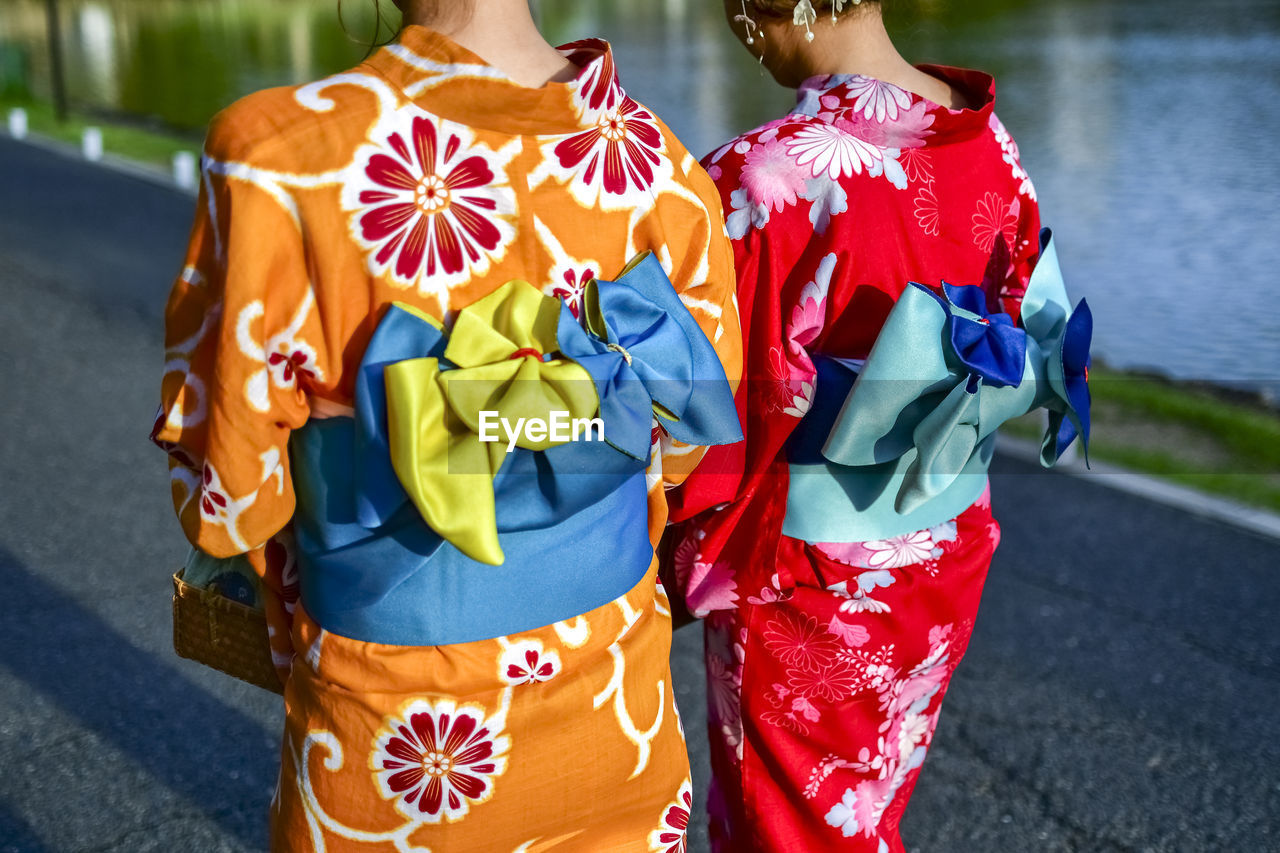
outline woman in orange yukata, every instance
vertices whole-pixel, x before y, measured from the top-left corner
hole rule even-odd
[[[553,49],[537,33],[525,0],[476,0],[471,7],[406,0],[400,37],[358,67],[318,82],[251,94],[214,119],[204,152],[201,195],[186,263],[169,301],[162,403],[152,438],[169,452],[174,502],[188,538],[206,556],[247,561],[257,576],[287,703],[281,774],[271,813],[273,851],[683,851],[691,797],[686,753],[669,675],[670,616],[652,550],[667,520],[665,490],[686,478],[707,445],[740,439],[731,388],[741,361],[730,252],[713,183],[663,124],[620,89],[607,43],[588,40]],[[588,427],[578,441],[559,433],[564,421]]]

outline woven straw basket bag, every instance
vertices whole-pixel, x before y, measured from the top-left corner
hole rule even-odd
[[[276,693],[283,692],[270,652],[266,619],[264,612],[228,598],[215,586],[201,587],[186,583],[183,569],[173,575],[174,590],[173,607],[174,649],[179,656],[193,660],[241,680]]]

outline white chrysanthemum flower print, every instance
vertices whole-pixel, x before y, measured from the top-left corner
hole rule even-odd
[[[850,94],[855,98],[853,107],[854,111],[860,111],[865,118],[883,122],[887,120],[897,120],[900,111],[909,108],[911,104],[911,97],[909,93],[897,86],[871,77],[857,76],[846,85]]]
[[[464,819],[473,805],[487,801],[494,793],[494,778],[505,771],[511,737],[501,733],[502,726],[479,705],[458,703],[449,699],[415,700],[406,707],[400,717],[389,719],[375,742],[370,764],[383,799],[395,800],[395,808],[412,820],[430,824]]]
[[[929,530],[923,530],[886,539],[864,542],[864,548],[870,552],[868,562],[871,568],[900,568],[924,562],[934,557],[935,544]]]
[[[940,229],[940,208],[935,194],[930,184],[920,187],[915,200],[914,214],[923,232],[929,236],[938,236]]]
[[[1003,238],[1007,246],[1013,246],[1017,237],[1017,230],[1020,213],[1020,203],[1017,197],[1006,204],[997,192],[987,192],[978,202],[972,218],[972,231],[975,245],[983,252],[991,252],[997,238]]]
[[[796,418],[803,418],[808,412],[811,407],[814,394],[814,384],[803,380],[796,391],[791,394],[790,400],[782,409],[783,413]]]
[[[908,183],[906,174],[898,160],[902,150],[879,146],[850,131],[855,126],[848,122],[837,121],[835,125],[813,123],[794,134],[787,144],[787,150],[800,166],[808,166],[812,178],[826,176],[833,180],[865,172],[871,178],[883,176],[899,189],[905,189]]]
[[[882,171],[883,153],[878,147],[825,123],[813,123],[794,134],[787,144],[787,152],[795,158],[798,165],[810,167],[810,174],[814,177],[825,175],[834,180],[861,173],[865,166],[874,177]]]
[[[995,139],[1002,149],[1002,159],[1010,166],[1013,179],[1018,182],[1018,194],[1027,196],[1032,202],[1036,201],[1036,191],[1028,174],[1022,166],[1020,160],[1020,153],[1017,145],[994,111],[990,116],[988,124]]]

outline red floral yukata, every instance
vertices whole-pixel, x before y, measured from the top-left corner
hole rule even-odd
[[[713,450],[676,500],[675,571],[691,612],[705,618],[710,740],[714,780],[708,803],[714,848],[723,851],[903,851],[898,825],[928,748],[948,682],[968,643],[988,566],[1000,535],[986,495],[955,519],[880,541],[805,542],[781,534],[789,484],[785,444],[814,401],[817,356],[865,359],[894,302],[910,282],[976,284],[995,276],[1004,308],[1015,318],[1038,252],[1039,219],[1034,190],[1019,161],[1017,147],[993,111],[994,81],[983,73],[939,67],[921,67],[967,94],[973,109],[952,110],[864,75],[816,77],[802,85],[794,112],[730,141],[703,161],[719,187],[734,248],[748,378],[736,395],[746,441]]]

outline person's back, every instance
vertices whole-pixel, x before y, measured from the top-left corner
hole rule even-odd
[[[527,87],[436,30],[411,25],[361,66],[319,82],[249,95],[216,118],[206,146],[201,199],[185,269],[170,298],[163,403],[153,436],[170,453],[175,505],[192,544],[216,558],[244,555],[259,576],[288,707],[281,785],[273,814],[274,850],[378,840],[444,849],[491,849],[560,839],[559,850],[648,849],[648,833],[670,832],[668,809],[687,805],[687,768],[667,667],[670,634],[651,550],[665,522],[664,486],[678,484],[700,455],[684,448],[662,465],[663,432],[692,446],[737,438],[725,375],[736,377],[740,352],[729,254],[711,181],[663,125],[620,89],[604,42],[570,44],[557,64],[504,55],[504,64],[533,74]],[[603,421],[596,441],[486,432],[486,417],[505,415]],[[505,35],[517,10],[531,29],[525,3],[479,3],[465,31]]]
[[[1014,314],[1039,250],[1039,219],[1034,190],[1019,162],[1017,148],[994,113],[995,82],[984,73],[933,66],[921,66],[954,88],[973,107],[950,109],[890,83],[854,73],[813,76],[800,85],[797,108],[786,117],[746,133],[717,150],[703,161],[721,189],[740,282],[761,284],[738,289],[744,327],[759,290],[780,291],[781,305],[799,305],[798,291],[815,278],[824,258],[836,255],[830,274],[839,304],[824,312],[821,326],[806,325],[806,349],[846,358],[866,358],[893,303],[910,282],[981,283],[996,246],[1007,246],[1006,267],[997,271],[1006,308]],[[767,243],[767,258],[754,250]]]
[[[729,142],[703,160],[720,191],[733,244],[746,357],[738,403],[746,441],[713,450],[673,504],[673,519],[688,520],[674,535],[674,572],[692,614],[705,617],[713,786],[708,805],[715,849],[902,851],[897,826],[927,750],[947,684],[965,649],[998,533],[985,490],[990,430],[978,424],[978,395],[1000,384],[943,355],[945,324],[957,317],[1016,345],[1019,307],[1041,251],[1038,207],[1015,145],[994,114],[994,82],[981,72],[907,64],[885,34],[878,4],[784,0],[726,0],[730,24],[780,83],[799,89],[795,111]],[[908,292],[932,327],[913,329],[919,349],[898,350],[882,335],[896,305]],[[944,281],[978,293],[980,315],[945,306]],[[903,397],[894,385],[924,391],[901,408],[865,408],[864,399]],[[859,452],[839,455],[851,432],[872,433]],[[1029,396],[1044,371],[1038,360],[1021,387]],[[869,357],[881,375],[898,377],[854,384],[860,372],[872,373]],[[1020,380],[1024,354],[1013,354]]]

